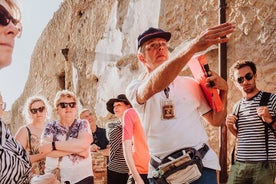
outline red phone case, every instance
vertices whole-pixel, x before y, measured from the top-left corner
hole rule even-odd
[[[216,112],[220,112],[224,108],[217,89],[210,88],[206,87],[207,82],[206,81],[207,76],[206,75],[204,70],[203,65],[208,63],[206,58],[205,55],[201,55],[197,57],[193,57],[188,63],[188,67],[189,66],[194,77],[199,83],[201,88],[204,93],[207,100],[211,108],[215,110]]]

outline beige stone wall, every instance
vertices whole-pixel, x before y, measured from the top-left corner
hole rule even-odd
[[[77,93],[81,105],[95,110],[100,126],[104,126],[109,119],[114,118],[105,110],[105,104],[108,99],[124,92],[128,83],[142,72],[143,68],[136,59],[137,35],[150,26],[162,28],[173,33],[170,43],[172,51],[176,48],[182,48],[184,43],[194,38],[203,30],[218,23],[218,0],[197,0],[169,0],[126,0],[122,1],[108,0],[64,0],[64,2],[48,24],[37,43],[32,55],[29,76],[22,94],[13,105],[11,113],[7,117],[6,122],[10,123],[11,131],[15,132],[24,122],[21,114],[23,105],[27,97],[36,94],[45,95],[52,103],[56,92],[64,88],[72,90]],[[236,31],[227,45],[228,50],[227,63],[228,69],[237,59],[248,59],[256,62],[258,69],[258,85],[260,89],[276,93],[275,73],[276,65],[275,43],[276,21],[275,17],[276,5],[276,0],[227,0],[227,21],[236,22]],[[228,109],[230,113],[233,103],[241,97],[240,92],[235,89],[232,82],[228,80],[229,87],[228,104]],[[219,149],[219,128],[210,127],[206,125],[212,145],[218,153]],[[218,72],[218,49],[210,51],[207,55],[211,68]],[[67,59],[62,53],[61,49],[68,49]],[[189,69],[184,69],[183,74],[190,75]],[[231,146],[233,138],[229,134],[229,143]]]

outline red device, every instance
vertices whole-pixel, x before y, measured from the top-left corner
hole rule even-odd
[[[201,55],[197,57],[193,57],[188,63],[188,67],[189,66],[192,73],[194,77],[199,83],[201,88],[204,93],[207,100],[211,108],[217,112],[220,112],[224,108],[217,89],[211,88],[215,85],[213,81],[212,80],[209,84],[210,87],[207,87],[207,80],[206,82],[207,77],[211,76],[211,72],[209,70],[209,66],[206,58],[205,55]]]

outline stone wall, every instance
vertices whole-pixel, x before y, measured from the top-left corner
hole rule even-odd
[[[92,108],[95,112],[100,126],[104,126],[106,122],[113,118],[105,109],[105,104],[108,99],[124,92],[128,83],[139,75],[144,69],[136,58],[137,45],[136,36],[150,26],[162,28],[173,33],[170,43],[172,54],[181,49],[190,41],[208,27],[218,24],[219,6],[217,0],[200,0],[196,1],[190,0],[150,0],[126,0],[122,1],[110,0],[64,0],[59,9],[54,15],[41,35],[32,54],[29,76],[22,94],[12,106],[12,111],[6,117],[12,132],[16,132],[19,126],[25,123],[21,115],[23,105],[27,97],[36,94],[45,95],[51,103],[57,91],[65,88],[72,90],[77,93],[81,106]],[[276,0],[270,0],[260,1],[256,0],[227,0],[227,21],[236,22],[236,32],[231,35],[231,39],[227,45],[228,52],[227,63],[228,69],[237,59],[246,59],[256,61],[258,69],[258,88],[267,91],[276,93],[276,78],[275,29],[276,21],[274,13],[276,9]],[[220,129],[205,125],[210,137],[210,142],[219,155],[219,139]],[[230,113],[233,103],[241,97],[240,93],[228,78],[229,90],[228,101],[228,109]],[[211,69],[218,72],[218,50],[213,48],[207,55]],[[232,148],[233,138],[229,133],[229,140],[228,146]],[[185,68],[181,74],[191,75],[189,69]]]

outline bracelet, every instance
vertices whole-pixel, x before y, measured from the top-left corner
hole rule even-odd
[[[56,148],[55,141],[53,141],[52,144],[52,150],[58,150]]]

